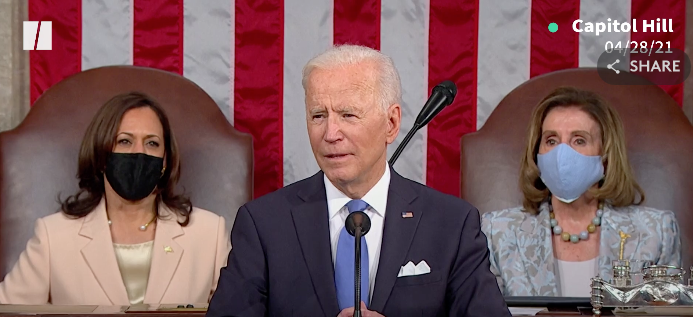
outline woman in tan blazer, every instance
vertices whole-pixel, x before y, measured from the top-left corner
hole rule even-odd
[[[166,114],[154,100],[140,93],[130,93],[114,97],[99,110],[87,130],[81,145],[78,164],[79,192],[62,201],[62,211],[37,220],[34,234],[16,264],[0,284],[0,304],[122,305],[139,304],[180,304],[208,302],[216,287],[220,269],[225,265],[230,243],[223,217],[194,207],[188,198],[173,192],[180,175],[179,153]]]

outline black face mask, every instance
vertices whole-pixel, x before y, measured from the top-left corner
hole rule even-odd
[[[111,153],[106,164],[105,174],[111,186],[119,196],[130,201],[138,201],[150,195],[156,187],[163,172],[163,158],[148,155],[141,153]]]

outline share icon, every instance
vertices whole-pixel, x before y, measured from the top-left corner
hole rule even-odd
[[[613,65],[617,64],[618,62],[619,64],[619,59],[617,59],[614,63],[610,64],[607,64],[607,68],[612,70],[617,74],[621,73],[620,72],[619,70],[614,68]]]

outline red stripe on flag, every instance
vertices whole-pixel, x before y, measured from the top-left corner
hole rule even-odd
[[[258,197],[283,187],[283,58],[284,36],[284,0],[236,0],[235,5],[235,47],[234,104],[234,127],[240,131],[247,132],[253,136],[254,144],[254,197]]]
[[[554,71],[570,68],[575,68],[579,66],[579,33],[572,30],[572,22],[580,17],[580,0],[561,1],[547,0],[533,0],[531,7],[530,73],[531,77]],[[548,28],[550,23],[557,23],[558,29],[555,33],[551,33]]]
[[[32,105],[40,95],[53,85],[65,78],[81,71],[81,36],[82,26],[81,0],[62,0],[58,1],[44,0],[28,0],[28,17],[30,21],[52,21],[52,50],[30,51],[29,55],[30,61],[30,101]]]
[[[476,130],[477,70],[478,14],[479,0],[430,0],[429,61],[428,85],[429,91],[443,80],[451,80],[457,84],[458,91],[455,101],[428,124],[427,157],[427,169],[426,182],[428,186],[455,196],[460,196],[460,142],[462,135]]]
[[[183,75],[183,0],[134,0],[133,19],[133,64],[137,66],[145,66],[165,70]]]
[[[631,41],[638,41],[638,50],[642,41],[647,43],[646,47],[651,48],[653,41],[659,41],[663,42],[664,48],[667,49],[667,42],[670,42],[670,47],[685,51],[686,1],[680,0],[660,0],[656,1],[646,0],[633,0],[631,6],[631,16],[638,23],[637,28],[637,32],[631,32]],[[672,19],[672,24],[673,32],[656,32],[656,27],[654,32],[649,29],[645,33],[643,27],[643,20],[651,21],[659,19]],[[679,105],[683,105],[683,83],[675,85],[659,85],[659,87],[666,91]],[[659,45],[655,45],[655,49],[659,49]]]
[[[370,47],[377,50],[380,50],[380,36],[381,0],[334,0],[334,10],[333,27],[334,35],[333,40],[334,44],[356,44]]]

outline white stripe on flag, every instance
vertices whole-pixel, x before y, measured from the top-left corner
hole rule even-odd
[[[388,147],[388,160],[413,125],[416,117],[427,99],[428,83],[428,42],[429,0],[381,0],[381,51],[392,58],[400,74],[403,93],[401,106],[402,110],[402,119],[400,132],[395,142]],[[425,137],[426,126],[415,134],[399,158],[396,163],[397,171],[404,176],[417,182],[424,184],[426,179],[424,167],[426,163],[427,143]]]
[[[131,0],[82,0],[82,49],[81,66],[83,70],[110,65],[132,65],[133,35],[132,8],[133,8]]]
[[[333,42],[333,2],[321,0],[285,0],[284,7],[284,50],[283,105],[283,184],[287,185],[310,176],[320,170],[311,149],[307,133],[304,91],[302,87],[302,69],[309,59],[331,46]]]
[[[631,23],[631,0],[611,0],[607,1],[599,0],[580,0],[580,19],[583,20],[582,27],[584,29],[584,22],[590,22],[594,23],[598,22],[611,23],[606,19],[616,20],[620,23],[625,22]],[[583,32],[579,34],[579,67],[596,67],[600,55],[605,52],[605,44],[610,40],[615,45],[620,42],[623,48],[630,39],[630,33],[616,32],[610,32],[600,33],[598,37],[593,33],[589,33]],[[620,59],[619,64],[613,67],[627,70],[628,60],[627,55]]]
[[[184,5],[184,53],[183,64],[184,68],[183,75],[194,82],[207,92],[220,108],[227,119],[233,124],[234,120],[233,102],[234,54],[233,45],[234,37],[235,5],[227,0],[213,0],[199,1],[185,0]]]
[[[531,1],[484,0],[479,2],[477,94],[477,130],[481,128],[491,113],[506,94],[529,79],[530,41],[529,43],[530,30]]]

